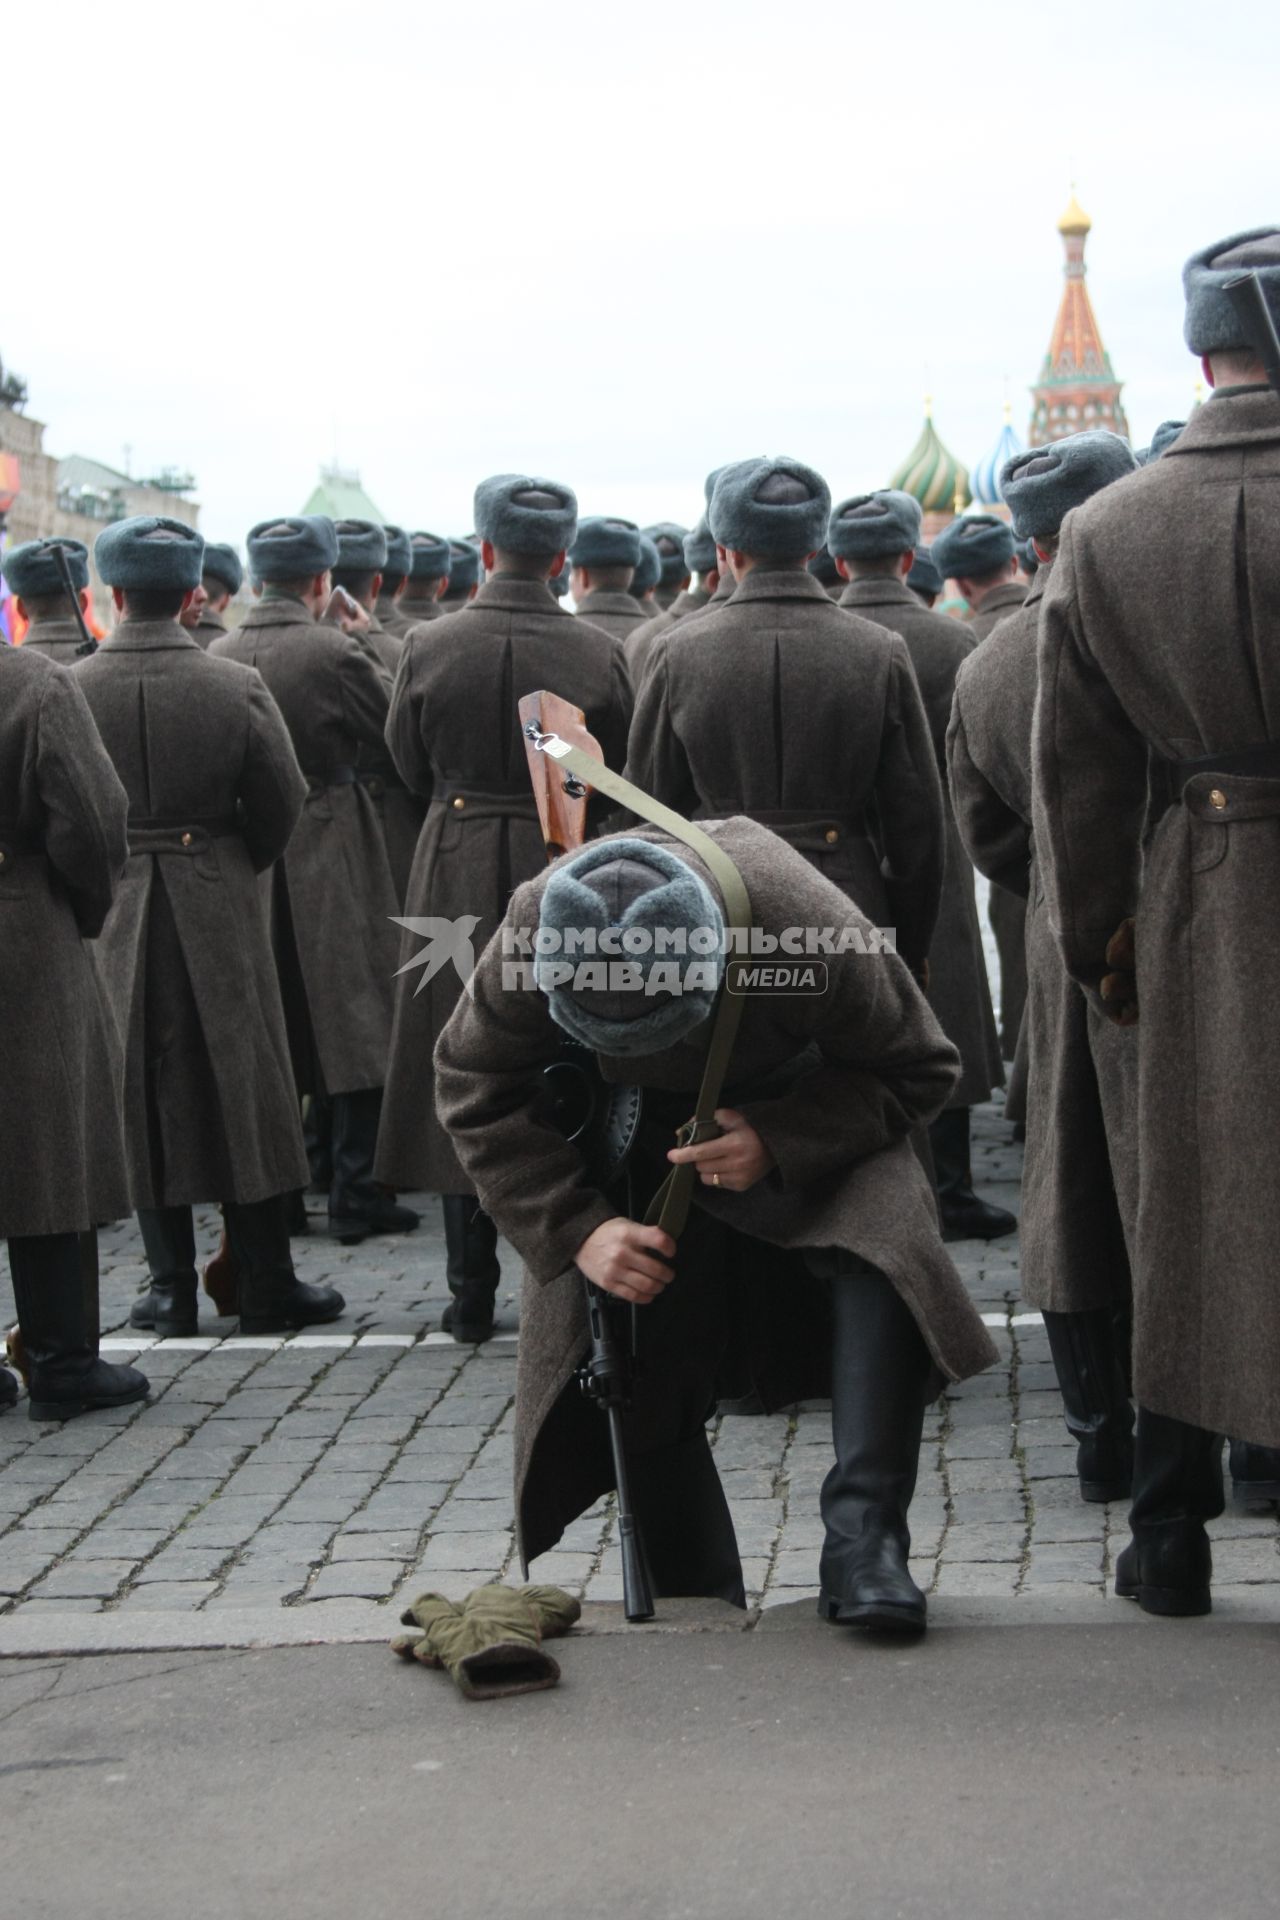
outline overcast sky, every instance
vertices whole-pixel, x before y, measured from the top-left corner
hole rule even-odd
[[[942,437],[972,466],[996,439],[1007,385],[1020,433],[1056,310],[1063,258],[1056,225],[1073,181],[1092,220],[1088,282],[1139,444],[1160,420],[1188,413],[1197,369],[1181,344],[1180,266],[1193,247],[1280,217],[1275,105],[1280,67],[1280,9],[1270,0],[1213,8],[1167,0],[1054,8],[1018,0],[869,7],[864,0],[650,0],[641,10],[568,0],[485,0],[482,6],[339,0],[64,0],[6,19],[3,49],[6,174],[0,356],[26,379],[51,452],[194,471],[206,536],[236,541],[257,518],[300,508],[326,461],[353,466],[388,519],[454,533],[470,528],[473,484],[491,470],[528,470],[572,483],[584,510],[693,522],[706,469],[750,452],[788,452],[820,467],[837,495],[885,482],[918,433],[927,386]]]

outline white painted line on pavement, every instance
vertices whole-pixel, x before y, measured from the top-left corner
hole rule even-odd
[[[444,1331],[435,1331],[427,1334],[417,1343],[421,1347],[437,1347],[444,1346],[451,1347],[456,1344],[451,1334]]]
[[[1014,1327],[1029,1326],[1043,1326],[1044,1322],[1043,1315],[1040,1311],[1034,1311],[1012,1316],[1010,1324]]]
[[[287,1343],[292,1348],[346,1349],[355,1346],[356,1337],[354,1334],[342,1335],[297,1334]]]
[[[415,1345],[417,1336],[411,1333],[369,1333],[358,1336],[357,1345],[362,1348],[380,1347],[385,1348],[410,1348]]]

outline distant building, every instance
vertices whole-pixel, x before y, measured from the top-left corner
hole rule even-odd
[[[321,468],[320,480],[302,510],[305,515],[325,515],[335,520],[357,519],[386,525],[384,515],[362,488],[359,472],[333,465]]]
[[[989,451],[974,467],[971,478],[974,504],[983,511],[996,514],[1007,520],[1011,517],[1005,505],[1000,480],[1001,471],[1007,462],[1019,453],[1024,452],[1024,447],[1011,425],[1011,406],[1005,402],[1003,427],[996,441]]]
[[[910,493],[919,503],[924,513],[924,538],[927,542],[969,504],[971,497],[969,471],[944,445],[933,423],[931,397],[926,395],[924,424],[917,442],[889,480],[890,487]]]
[[[1120,400],[1122,385],[1115,377],[1085,283],[1084,245],[1092,224],[1073,193],[1067,209],[1057,225],[1065,247],[1064,287],[1049,347],[1033,397],[1028,443],[1035,447],[1090,428],[1105,428],[1129,438],[1129,428]]]
[[[166,471],[151,479],[138,479],[78,454],[59,461],[44,449],[45,425],[24,412],[25,391],[10,378],[0,382],[0,547],[16,545],[33,538],[59,535],[80,540],[92,551],[95,539],[105,524],[137,514],[161,514],[196,526],[200,507],[187,496],[195,487],[193,475]],[[109,623],[110,599],[91,564],[91,585],[95,608],[102,623]]]

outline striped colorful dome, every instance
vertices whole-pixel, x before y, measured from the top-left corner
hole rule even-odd
[[[939,437],[933,424],[931,401],[926,397],[925,421],[920,437],[905,460],[891,477],[890,486],[908,493],[916,499],[924,511],[943,512],[960,511],[971,502],[968,469],[951,454]]]
[[[1003,496],[999,481],[1001,470],[1008,460],[1026,449],[1010,424],[1010,407],[1006,402],[1003,427],[996,443],[988,453],[975,467],[972,474],[972,488],[974,500],[984,507],[992,507],[1003,503]]]

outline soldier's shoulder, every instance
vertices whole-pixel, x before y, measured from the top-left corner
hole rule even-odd
[[[8,676],[7,684],[11,689],[28,685],[39,686],[47,683],[46,676],[66,674],[69,670],[41,649],[0,645],[0,660]]]

